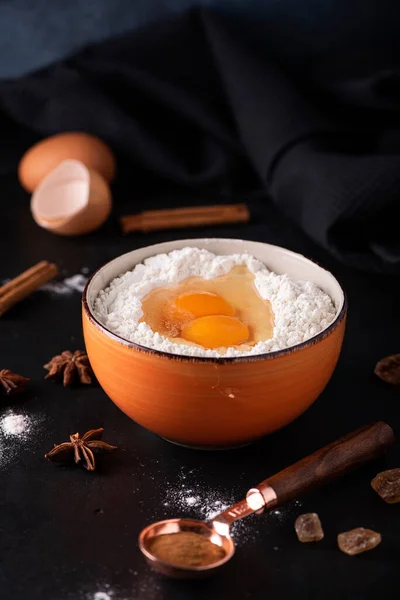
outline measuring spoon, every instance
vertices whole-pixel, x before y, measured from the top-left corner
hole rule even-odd
[[[234,556],[235,546],[230,534],[230,527],[232,523],[254,513],[260,513],[267,509],[271,509],[296,498],[300,494],[312,490],[385,453],[395,439],[393,431],[390,426],[383,422],[377,422],[354,431],[326,446],[269,478],[247,492],[246,498],[233,505],[209,521],[174,518],[153,523],[142,530],[139,537],[139,548],[152,568],[168,577],[187,579],[204,577],[215,572]],[[174,565],[159,559],[151,551],[151,543],[154,538],[160,535],[182,532],[189,531],[202,535],[223,549],[225,555],[218,561],[206,566],[184,567]]]

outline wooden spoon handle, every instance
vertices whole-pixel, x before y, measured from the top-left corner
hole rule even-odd
[[[257,488],[263,495],[266,502],[270,500],[268,493],[272,487],[277,497],[275,504],[280,504],[292,500],[300,494],[307,492],[330,481],[367,462],[385,453],[389,447],[395,440],[392,428],[384,422],[375,422],[346,435],[285,469],[262,482]]]

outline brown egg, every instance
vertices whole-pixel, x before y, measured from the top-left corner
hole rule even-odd
[[[110,190],[108,184],[100,174],[87,168],[83,163],[75,160],[66,160],[61,163],[43,179],[32,196],[31,203],[32,216],[38,225],[54,233],[61,235],[73,236],[86,234],[100,227],[106,220],[110,214],[112,202]]]
[[[100,139],[87,133],[71,132],[52,136],[41,141],[29,149],[24,155],[19,163],[18,174],[21,185],[29,192],[33,192],[42,180],[56,167],[64,160],[73,159],[82,162],[87,168],[98,172],[107,182],[111,182],[115,174],[115,158],[108,146]]]

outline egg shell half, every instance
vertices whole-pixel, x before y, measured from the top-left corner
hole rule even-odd
[[[107,219],[110,214],[112,205],[111,194],[108,184],[102,176],[95,171],[87,169],[85,165],[75,160],[68,160],[63,162],[45,177],[32,196],[31,203],[32,216],[38,225],[56,234],[70,236],[75,236],[90,233],[102,225]]]
[[[83,132],[73,132],[54,135],[39,142],[26,152],[19,163],[18,174],[21,185],[29,192],[33,192],[44,178],[63,161],[69,159],[77,160],[84,164],[88,169],[98,172],[107,182],[111,182],[115,174],[115,157],[107,145],[97,137]]]

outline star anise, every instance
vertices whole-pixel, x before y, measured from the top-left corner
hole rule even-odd
[[[64,387],[72,385],[77,378],[81,384],[91,384],[92,380],[93,372],[91,368],[87,354],[84,351],[80,350],[73,352],[67,350],[52,358],[49,363],[48,363],[43,366],[50,372],[45,376],[45,379],[51,379],[62,380]]]
[[[100,428],[86,432],[81,439],[78,433],[70,435],[70,442],[65,442],[58,445],[54,445],[53,449],[45,455],[46,459],[52,462],[63,463],[69,462],[73,459],[78,464],[82,461],[83,465],[87,470],[91,471],[95,470],[95,461],[94,452],[108,452],[116,449],[118,447],[104,443],[101,439],[104,429]]]
[[[21,392],[24,390],[30,379],[14,373],[9,369],[2,369],[0,372],[0,385],[4,390],[7,395],[10,395]]]

